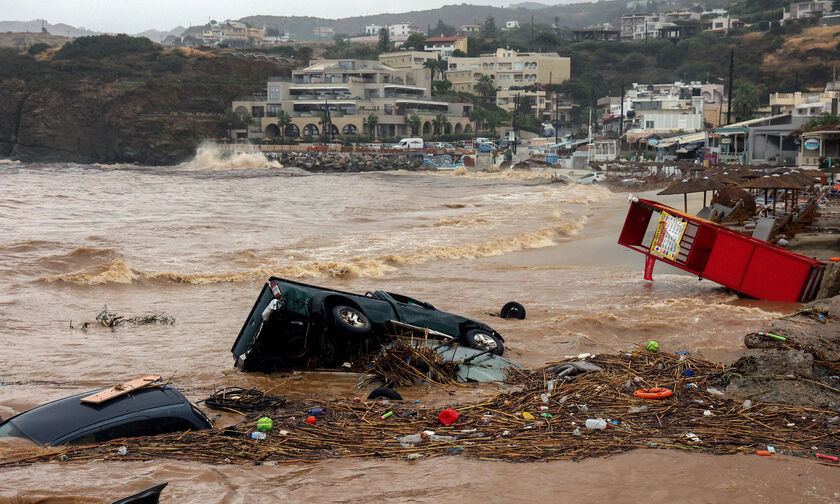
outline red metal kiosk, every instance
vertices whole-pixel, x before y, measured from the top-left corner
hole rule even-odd
[[[772,301],[805,302],[812,300],[819,289],[825,265],[820,261],[792,252],[651,200],[633,198],[618,243],[646,255],[645,279],[651,280],[655,259],[710,280],[752,297]],[[649,239],[648,227],[655,212],[660,216]]]

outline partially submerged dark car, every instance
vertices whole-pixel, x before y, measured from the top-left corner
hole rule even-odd
[[[10,418],[0,424],[0,437],[18,437],[28,439],[42,445],[82,444],[103,442],[116,438],[146,436],[179,431],[208,429],[213,426],[205,415],[172,386],[157,386],[135,390],[127,395],[123,395],[98,404],[85,403],[82,399],[105,389],[79,394],[41,405]]]
[[[430,304],[407,296],[378,290],[361,295],[324,288],[271,276],[261,291],[232,348],[236,368],[242,371],[270,371],[280,369],[305,369],[338,367],[360,356],[375,353],[396,336],[408,334],[440,341],[442,345],[459,344],[468,356],[482,353],[469,362],[491,361],[493,357],[501,356],[504,350],[502,336],[486,324],[464,317],[438,310]],[[500,358],[508,368],[510,362]]]

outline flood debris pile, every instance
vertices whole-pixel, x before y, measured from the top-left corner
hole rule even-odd
[[[127,317],[110,311],[106,304],[95,317],[95,322],[88,321],[84,322],[75,327],[71,321],[70,326],[71,329],[79,329],[83,331],[87,330],[92,325],[97,325],[111,328],[126,325],[148,325],[152,324],[169,325],[174,325],[175,318],[164,313],[148,313],[141,315]]]
[[[270,394],[266,392],[255,389],[246,389],[239,387],[227,387],[216,391],[202,402],[209,408],[219,410],[224,410],[242,414],[247,412],[264,411],[271,409],[281,408],[286,402],[285,397]]]
[[[398,337],[392,346],[385,348],[373,358],[366,368],[366,372],[374,375],[374,379],[384,381],[387,386],[408,386],[418,382],[425,382],[440,385],[456,384],[455,375],[456,363],[452,361],[444,361],[441,356],[433,347],[421,342],[412,343],[411,339]]]
[[[14,464],[40,461],[145,460],[164,458],[217,463],[261,463],[351,457],[380,457],[410,459],[452,455],[491,460],[521,461],[575,459],[603,456],[638,448],[664,448],[723,454],[772,450],[779,453],[813,457],[812,452],[840,453],[840,420],[833,412],[800,407],[729,399],[718,388],[727,370],[724,366],[686,356],[643,351],[587,358],[587,366],[569,366],[574,360],[563,361],[532,372],[514,371],[507,390],[479,402],[449,406],[457,411],[455,423],[441,424],[453,420],[452,412],[441,411],[447,406],[428,407],[406,402],[348,400],[292,402],[249,415],[248,420],[230,428],[118,440],[86,447],[69,447],[16,460]],[[674,393],[663,399],[643,399],[635,396],[639,389],[666,388]],[[273,418],[273,429],[257,433],[257,417]]]

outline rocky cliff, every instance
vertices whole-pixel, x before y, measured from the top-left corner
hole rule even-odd
[[[100,163],[173,164],[189,158],[202,140],[222,136],[219,118],[235,97],[263,90],[268,76],[288,74],[289,69],[272,62],[247,60],[203,54],[181,56],[178,71],[153,71],[141,68],[134,75],[120,66],[118,73],[129,74],[114,78],[109,65],[130,65],[133,61],[108,63],[102,61],[69,64],[56,60],[42,60],[33,65],[27,61],[16,61],[19,66],[0,71],[0,157],[26,161]],[[157,60],[143,54],[141,61],[159,61],[159,53]],[[29,58],[18,53],[14,58]]]

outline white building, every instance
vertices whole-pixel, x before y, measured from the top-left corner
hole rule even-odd
[[[365,26],[365,34],[368,35],[374,36],[378,36],[381,29],[383,28],[387,28],[387,26],[373,24]]]
[[[793,3],[787,8],[783,9],[783,15],[782,22],[784,23],[799,19],[820,15],[832,11],[832,0],[813,0],[815,1]]]
[[[504,29],[506,30],[510,30],[515,29],[520,27],[520,25],[519,21],[513,20],[508,20],[510,21],[506,21]]]
[[[406,37],[412,33],[419,32],[418,27],[410,23],[404,22],[388,26],[389,32],[390,37],[399,37],[406,36]]]

